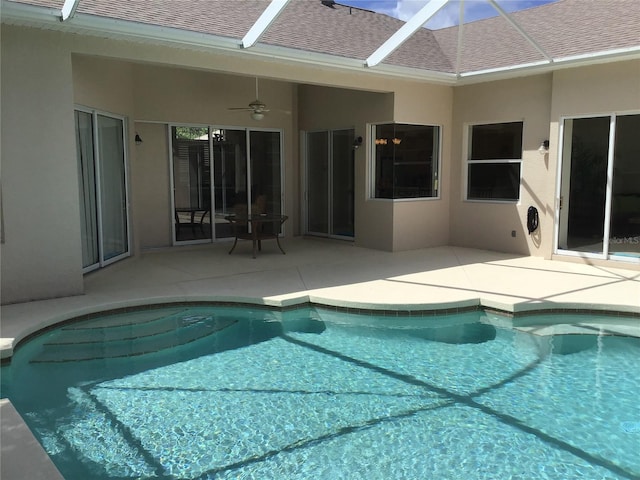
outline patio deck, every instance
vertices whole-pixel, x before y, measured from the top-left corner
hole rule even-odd
[[[279,306],[287,306],[309,302],[335,306],[382,310],[397,309],[410,311],[466,307],[478,305],[509,312],[522,312],[545,309],[577,309],[610,310],[640,314],[640,271],[565,262],[450,246],[394,253],[361,248],[346,242],[298,237],[282,241],[286,256],[268,241],[257,258],[251,258],[251,242],[242,242],[231,255],[227,254],[230,244],[222,243],[149,251],[87,275],[84,295],[2,306],[2,336],[0,343],[2,358],[10,356],[15,345],[31,333],[60,321],[103,310],[169,302],[234,301]]]

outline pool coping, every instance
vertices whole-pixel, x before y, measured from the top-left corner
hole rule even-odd
[[[164,297],[160,299],[153,297],[83,306],[75,309],[67,309],[63,312],[42,318],[37,324],[26,325],[14,337],[0,337],[0,362],[4,365],[9,363],[16,349],[20,344],[53,328],[69,323],[86,320],[107,314],[124,313],[146,309],[176,306],[239,306],[258,307],[281,310],[303,308],[307,306],[355,314],[374,314],[392,317],[405,316],[420,316],[451,315],[468,311],[479,310],[504,316],[513,317],[556,314],[595,314],[613,317],[636,318],[640,319],[640,309],[627,305],[588,304],[571,302],[563,303],[546,302],[519,304],[507,304],[480,298],[461,301],[438,303],[404,304],[397,305],[384,303],[377,304],[344,301],[319,297],[312,295],[302,295],[279,300],[266,298],[194,296]]]
[[[64,480],[64,478],[40,444],[15,408],[8,399],[0,399],[0,414],[2,435],[0,465],[0,477],[4,480],[23,479],[27,478],[31,480]]]

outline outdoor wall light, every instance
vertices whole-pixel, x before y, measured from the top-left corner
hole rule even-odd
[[[141,145],[139,144],[143,143],[143,142],[141,138],[137,132],[135,136],[135,141],[136,145]]]
[[[538,152],[542,155],[544,155],[548,153],[549,151],[549,140],[544,140],[541,144],[538,150]]]
[[[359,148],[362,144],[363,140],[361,136],[359,136],[354,139],[353,146],[354,150]]]

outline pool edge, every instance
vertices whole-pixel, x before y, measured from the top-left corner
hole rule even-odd
[[[306,305],[339,310],[349,313],[362,313],[371,312],[391,316],[405,315],[422,316],[441,314],[453,314],[472,309],[477,309],[510,316],[562,313],[604,314],[614,316],[634,317],[640,318],[640,308],[627,305],[593,304],[574,302],[538,302],[506,303],[480,298],[438,303],[423,303],[403,304],[356,302],[340,300],[311,295],[302,295],[278,298],[268,297],[259,298],[239,297],[215,297],[205,296],[148,298],[97,304],[66,310],[42,319],[39,323],[24,326],[12,337],[0,337],[0,363],[5,364],[10,363],[13,353],[20,343],[65,323],[88,319],[96,316],[112,313],[133,311],[151,307],[157,307],[177,305],[192,306],[248,306],[280,309],[300,308]]]

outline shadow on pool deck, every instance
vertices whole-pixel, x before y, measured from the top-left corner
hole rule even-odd
[[[640,272],[619,268],[608,268],[450,246],[393,253],[357,247],[350,243],[311,238],[297,237],[282,242],[287,255],[282,255],[272,242],[264,242],[262,251],[255,260],[251,257],[251,242],[241,242],[231,256],[227,253],[230,245],[223,243],[148,251],[85,276],[85,295],[3,306],[2,312],[2,358],[9,356],[17,341],[45,326],[77,316],[102,310],[157,303],[199,301],[236,301],[281,306],[312,302],[335,306],[375,309],[423,310],[478,306],[513,312],[553,308],[577,308],[640,313]]]

